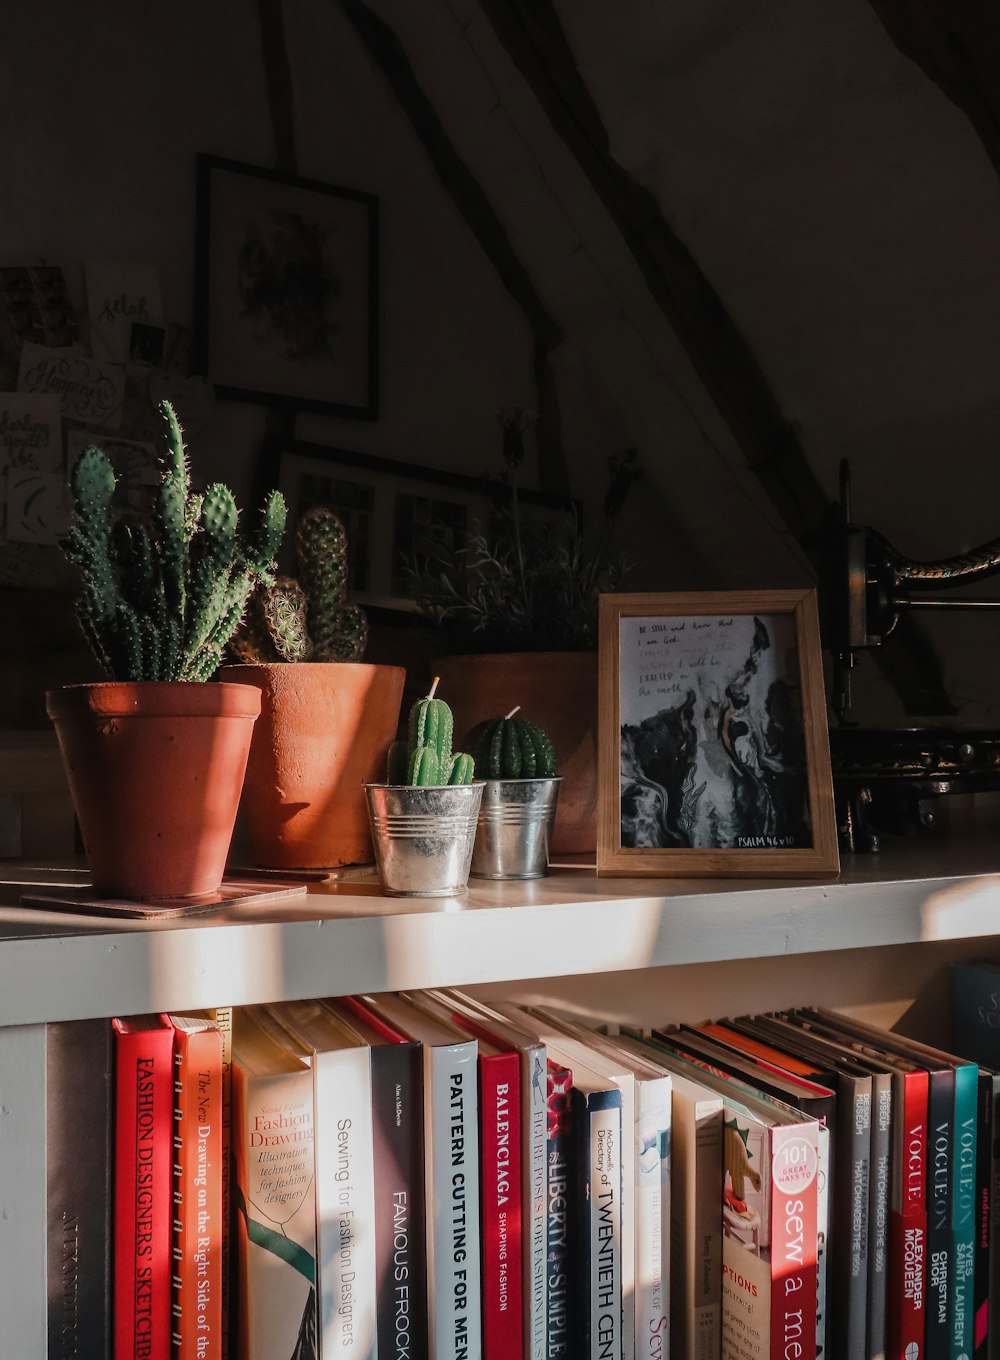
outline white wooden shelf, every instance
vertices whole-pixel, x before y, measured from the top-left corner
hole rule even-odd
[[[383,897],[374,883],[315,885],[308,896],[159,924],[108,922],[25,909],[17,905],[21,894],[57,877],[50,872],[7,872],[0,889],[0,989],[0,1027],[112,1014],[426,986],[487,984],[544,976],[572,976],[1000,935],[1000,842],[930,839],[847,861],[840,880],[812,882],[599,879],[589,870],[556,869],[545,879],[521,883],[473,882],[468,895],[453,899],[395,899]]]

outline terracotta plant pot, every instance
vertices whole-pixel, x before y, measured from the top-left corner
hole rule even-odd
[[[519,704],[522,715],[546,729],[556,749],[556,774],[563,776],[551,844],[553,856],[596,852],[598,664],[596,652],[518,652],[444,657],[434,664],[440,679],[438,693],[452,708],[455,721],[455,744],[460,750],[464,737],[478,722],[503,715]]]
[[[236,684],[143,681],[71,686],[47,692],[46,707],[58,737],[95,892],[102,896],[127,899],[209,896],[220,887],[232,836],[255,721],[260,709],[260,694],[252,687]]]
[[[257,865],[279,869],[320,869],[373,861],[364,785],[385,778],[386,752],[397,731],[405,674],[403,668],[363,663],[324,662],[267,664],[226,668],[226,677],[258,687],[261,695],[261,717],[253,737],[242,805]]]

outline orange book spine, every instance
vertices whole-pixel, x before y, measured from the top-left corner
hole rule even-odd
[[[224,1235],[222,1137],[223,1109],[223,1039],[214,1022],[170,1017],[176,1031],[175,1052],[173,1278],[172,1313],[173,1360],[224,1360],[222,1345],[222,1259]]]

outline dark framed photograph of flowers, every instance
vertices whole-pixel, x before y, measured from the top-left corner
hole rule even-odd
[[[221,397],[314,410],[374,421],[378,414],[378,200],[370,194],[203,154],[198,157],[195,347],[195,370],[207,376]]]

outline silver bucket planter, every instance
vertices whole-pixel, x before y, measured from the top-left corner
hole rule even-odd
[[[524,779],[491,779],[486,781],[481,807],[471,870],[473,876],[495,879],[525,879],[541,877],[546,875],[560,784],[560,777]]]
[[[466,892],[484,784],[480,780],[469,785],[425,786],[370,784],[365,786],[376,860],[384,892],[394,896],[450,896]]]

